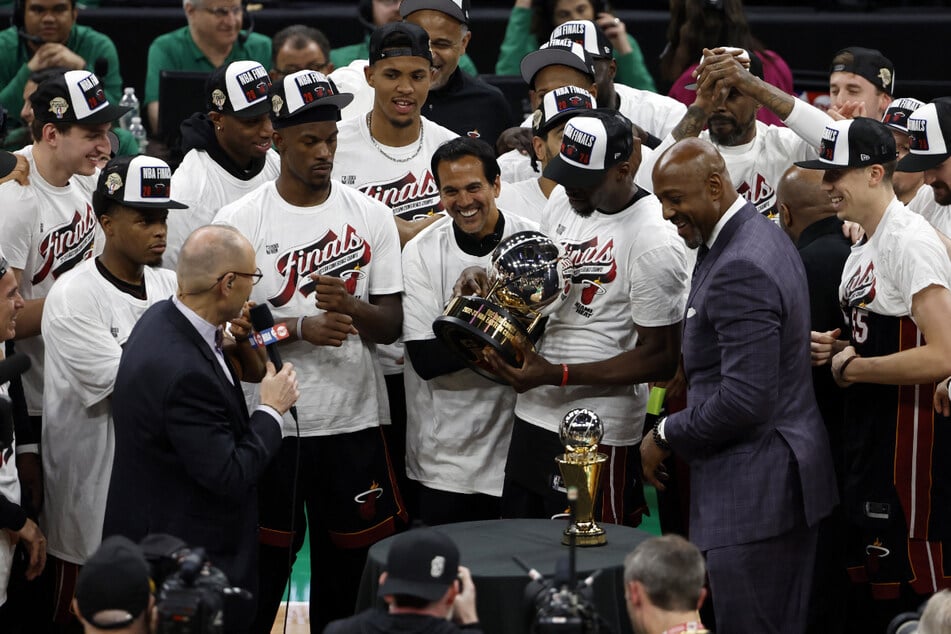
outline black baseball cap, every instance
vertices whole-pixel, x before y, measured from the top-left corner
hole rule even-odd
[[[17,161],[16,155],[9,152],[0,150],[0,178],[7,176],[15,169]]]
[[[172,171],[168,164],[161,159],[145,155],[118,156],[110,160],[100,173],[95,193],[125,206],[136,209],[186,209],[187,205],[171,200],[171,181]]]
[[[426,59],[432,64],[433,60],[428,33],[420,26],[405,22],[392,22],[377,28],[371,35],[369,45],[369,64],[372,65],[384,58],[407,56],[420,57]]]
[[[595,72],[593,62],[590,56],[581,45],[569,39],[554,39],[545,43],[537,50],[527,54],[521,61],[520,69],[523,80],[532,87],[535,75],[544,68],[556,65],[560,65],[572,68],[590,77],[593,83],[595,76]]]
[[[612,44],[600,27],[590,20],[571,20],[563,23],[555,28],[550,35],[549,40],[567,39],[579,43],[593,59],[612,59],[614,50]]]
[[[388,595],[406,595],[430,601],[436,601],[442,597],[458,576],[460,557],[458,548],[450,538],[437,530],[429,528],[417,528],[394,537],[388,553],[386,567],[386,578],[379,588],[378,593],[380,597]]]
[[[895,170],[905,172],[919,172],[937,167],[951,156],[951,98],[943,97],[923,106],[914,112],[908,119],[908,133],[911,138],[910,153],[899,161]]]
[[[538,109],[533,113],[532,122],[533,135],[543,137],[551,130],[561,123],[574,116],[597,108],[597,103],[595,97],[585,89],[575,86],[564,86],[548,92],[544,96]]]
[[[470,0],[403,0],[399,8],[401,17],[405,19],[410,14],[419,10],[429,9],[441,12],[457,20],[463,24],[468,24],[469,20]]]
[[[270,103],[268,97],[271,81],[267,71],[259,62],[242,60],[218,68],[209,76],[205,86],[206,103],[207,110],[246,119],[252,118],[267,114],[270,110]]]
[[[829,72],[849,72],[861,76],[886,93],[892,96],[895,82],[895,69],[891,61],[878,50],[860,47],[848,47],[837,52],[834,57]]]
[[[41,83],[29,98],[36,119],[45,123],[55,123],[89,125],[95,125],[114,122],[123,114],[129,111],[131,107],[113,105],[109,102],[98,77],[92,73],[84,70],[72,70],[61,74],[52,76]]]
[[[866,117],[858,117],[854,119],[834,121],[827,125],[823,133],[819,149],[819,159],[795,162],[797,166],[808,169],[826,170],[831,169],[854,168],[886,163],[896,160],[897,154],[894,138],[888,128],[878,120]]]
[[[899,98],[893,100],[887,108],[882,118],[883,124],[892,129],[905,134],[909,134],[908,129],[908,121],[912,114],[926,104],[918,99],[910,98]]]
[[[588,188],[601,184],[607,170],[623,161],[628,159],[633,151],[633,127],[631,121],[616,111],[605,109],[598,109],[578,114],[569,120],[565,127],[560,152],[548,164],[543,173],[545,177],[569,188]]]
[[[149,566],[139,546],[123,536],[110,536],[104,540],[98,549],[81,568],[76,583],[75,596],[79,612],[87,622],[99,629],[116,629],[128,627],[148,606],[151,587]]]
[[[302,70],[289,74],[270,87],[269,100],[271,108],[270,116],[274,129],[280,129],[299,124],[323,121],[340,121],[340,111],[352,102],[354,96],[349,93],[340,93],[333,81],[321,73],[310,70]]]

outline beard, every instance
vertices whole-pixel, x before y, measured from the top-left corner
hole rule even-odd
[[[708,131],[711,139],[715,144],[723,146],[734,146],[742,144],[747,134],[755,119],[744,127],[733,117],[722,115],[713,115],[708,121]]]

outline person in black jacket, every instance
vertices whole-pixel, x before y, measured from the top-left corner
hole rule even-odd
[[[455,634],[463,630],[473,634],[481,634],[476,608],[475,588],[468,568],[459,565],[460,557],[458,548],[450,538],[434,529],[420,528],[394,537],[387,557],[386,570],[380,576],[378,595],[387,602],[388,611],[372,608],[351,617],[331,622],[323,634],[364,634],[390,632],[406,634]]]

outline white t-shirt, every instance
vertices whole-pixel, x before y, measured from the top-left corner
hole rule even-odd
[[[459,135],[423,117],[421,131],[422,139],[403,147],[382,146],[382,152],[371,138],[365,115],[340,122],[338,126],[338,139],[332,174],[333,179],[360,191],[390,208],[393,214],[405,220],[423,219],[444,210],[430,166],[432,155],[442,143]],[[401,344],[379,346],[379,359],[385,375],[401,374],[403,352]],[[396,160],[387,158],[383,152]]]
[[[897,198],[893,198],[875,232],[868,240],[852,246],[851,253],[844,266],[839,291],[841,305],[881,315],[896,317],[911,316],[912,298],[918,292],[931,285],[938,285],[951,289],[951,263],[941,240],[922,216],[908,212]],[[861,319],[851,315],[854,340],[861,341],[862,333]]]
[[[280,174],[280,156],[271,148],[266,155],[265,166],[259,174],[246,181],[234,176],[221,166],[205,150],[191,149],[172,176],[171,189],[173,199],[187,205],[187,209],[169,211],[168,220],[167,248],[163,258],[163,266],[172,270],[176,268],[179,253],[187,237],[198,227],[211,223],[219,209],[249,193],[265,182],[275,180]]]
[[[149,306],[175,294],[177,286],[176,274],[165,269],[144,267],[144,279],[148,299],[141,300],[121,291],[100,273],[93,259],[82,263],[61,278],[51,290],[45,303],[42,324],[46,345],[45,356],[43,438],[41,446],[44,475],[45,500],[42,528],[48,540],[48,552],[62,560],[81,565],[95,552],[101,541],[106,501],[112,469],[115,444],[110,402],[123,346],[136,322]]]
[[[415,371],[407,354],[404,376],[407,404],[406,466],[409,477],[431,488],[458,493],[479,493],[501,497],[505,463],[511,435],[515,394],[511,387],[495,383],[467,368],[425,381]],[[404,307],[403,341],[434,340],[432,325],[453,295],[453,286],[462,271],[469,266],[488,267],[492,255],[474,256],[461,251],[454,236],[453,221],[447,217],[426,228],[405,246],[403,251]],[[537,223],[503,211],[504,224],[503,239],[521,231],[538,230]]]
[[[537,177],[514,183],[502,183],[500,194],[496,200],[497,206],[504,211],[511,211],[536,222],[540,222],[542,212],[549,200],[543,192]]]
[[[605,360],[635,347],[637,340],[636,324],[643,327],[660,327],[678,323],[683,319],[689,281],[684,244],[672,224],[663,219],[660,205],[656,197],[648,194],[620,212],[608,215],[597,210],[587,219],[573,211],[562,189],[553,193],[545,210],[541,230],[561,244],[575,267],[568,296],[551,317],[540,343],[539,353],[552,363],[581,363]],[[610,445],[634,445],[640,440],[645,415],[648,390],[646,383],[627,386],[593,385],[539,386],[517,396],[516,413],[521,419],[556,433],[564,414],[576,407],[589,408],[600,416],[605,428],[603,442]]]
[[[286,202],[278,193],[273,181],[223,208],[213,222],[235,226],[251,242],[257,255],[257,263],[265,277],[253,288],[251,299],[258,303],[268,302],[277,322],[321,313],[315,306],[314,283],[308,276],[314,272],[344,279],[355,298],[368,302],[369,296],[400,293],[402,289],[398,233],[391,213],[386,207],[352,189],[335,183],[324,203],[311,207],[297,207]],[[357,431],[389,422],[389,412],[382,374],[376,361],[376,347],[357,336],[349,336],[341,347],[315,347],[304,340],[283,344],[281,348],[282,359],[295,365],[302,395],[297,403],[301,437],[322,436]],[[284,435],[297,435],[294,422],[288,413],[284,418]]]
[[[668,135],[680,121],[686,112],[686,106],[673,98],[615,83],[613,88],[620,99],[618,111],[640,128],[661,139]],[[501,170],[501,179],[505,182],[514,183],[540,176],[541,167],[539,163],[538,171],[532,170],[530,158],[516,150],[512,150],[501,155],[498,159]],[[532,128],[532,116],[530,115],[522,122],[521,127]],[[611,107],[611,105],[598,103],[602,107]]]
[[[16,467],[15,448],[15,440],[9,447],[0,446],[0,494],[6,499],[17,504],[21,504],[21,490]],[[15,544],[7,531],[0,530],[0,607],[6,603],[8,587],[15,548]],[[6,396],[9,383],[5,383],[0,387],[0,391]]]
[[[25,300],[45,298],[55,280],[85,259],[92,257],[97,236],[100,242],[102,234],[92,206],[92,195],[96,186],[99,170],[92,176],[73,175],[65,187],[53,186],[41,176],[32,154],[32,145],[16,152],[27,157],[30,167],[30,185],[24,187],[13,181],[0,185],[0,247],[12,267],[23,271],[19,290]],[[17,352],[25,354],[30,358],[31,368],[21,376],[29,415],[42,415],[43,367],[44,348],[42,335],[16,341]]]
[[[919,214],[923,217],[933,226],[947,236],[951,237],[951,206],[938,204],[935,200],[932,187],[923,184],[917,191],[915,197],[906,205],[909,209]]]
[[[735,187],[740,195],[753,204],[759,212],[778,221],[775,210],[776,200],[776,188],[782,175],[794,162],[816,158],[824,129],[831,119],[827,114],[796,98],[791,114],[785,120],[787,127],[771,126],[756,120],[756,133],[752,141],[746,144],[735,146],[714,145],[723,157]],[[645,155],[638,173],[638,183],[643,178],[650,179],[654,163],[664,151],[675,143],[673,136],[667,135],[651,155]],[[700,133],[699,138],[713,143],[706,128]]]

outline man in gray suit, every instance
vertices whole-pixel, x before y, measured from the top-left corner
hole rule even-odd
[[[837,498],[828,439],[813,396],[809,350],[809,302],[804,269],[795,248],[777,228],[736,192],[720,154],[708,142],[687,138],[664,153],[653,170],[654,191],[662,203],[664,217],[672,222],[688,246],[699,250],[687,307],[683,340],[684,366],[689,387],[687,409],[660,420],[641,446],[645,479],[661,489],[666,474],[661,462],[673,451],[687,461],[691,469],[690,538],[706,556],[718,632],[800,632],[805,630],[819,521],[830,512]]]

